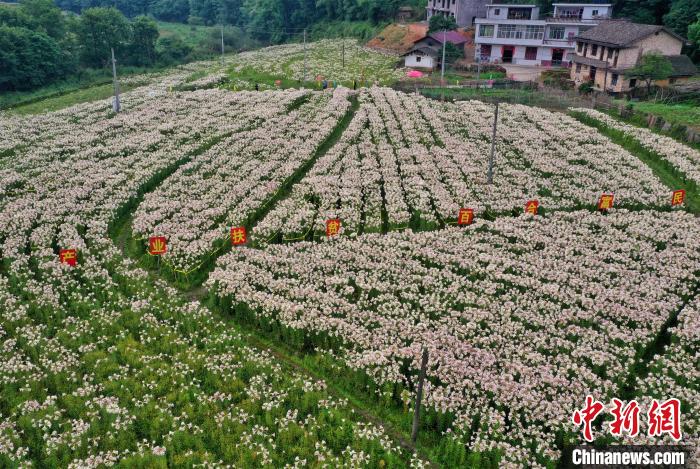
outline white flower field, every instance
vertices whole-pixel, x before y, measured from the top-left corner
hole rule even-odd
[[[695,204],[700,186],[700,155],[696,149],[589,109],[574,109],[571,115],[518,105],[500,105],[492,185],[487,180],[495,106],[477,101],[447,103],[382,87],[237,91],[217,88],[222,70],[204,61],[164,75],[141,78],[147,84],[123,95],[123,112],[112,113],[109,101],[82,104],[56,112],[23,117],[0,113],[0,467],[393,467],[557,467],[585,437],[571,418],[591,396],[609,407],[615,398],[640,403],[640,435],[610,435],[610,416],[597,418],[592,428],[597,443],[686,444],[691,462],[700,459],[700,220]],[[298,78],[298,44],[235,55],[233,67]],[[665,431],[654,436],[645,409],[672,398],[680,399],[680,439]],[[379,81],[401,72],[380,64],[384,57],[349,44],[347,52],[358,70],[388,69],[372,78]],[[324,51],[338,52],[338,40],[309,45],[314,70],[346,80]],[[428,356],[418,439],[410,437],[423,351]],[[579,119],[582,114],[645,150],[644,158]],[[615,195],[613,205],[604,211],[598,206],[603,194]],[[669,177],[647,162],[650,157],[674,171]],[[473,223],[461,224],[460,209],[472,209]],[[167,249],[154,253],[152,239],[164,239]],[[525,213],[530,201],[538,201],[537,214]],[[246,234],[234,243],[233,228]],[[328,232],[332,220],[340,230]]]

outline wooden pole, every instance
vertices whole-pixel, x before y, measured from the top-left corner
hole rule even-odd
[[[415,443],[417,439],[420,423],[420,410],[423,391],[423,386],[425,378],[428,359],[428,353],[427,349],[423,349],[421,365],[416,393],[415,407],[414,412],[411,437],[413,442]]]

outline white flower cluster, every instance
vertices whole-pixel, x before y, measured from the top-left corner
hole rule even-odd
[[[669,137],[654,132],[649,129],[624,123],[600,111],[584,108],[570,108],[572,112],[584,114],[599,121],[609,128],[620,131],[636,140],[645,148],[659,156],[681,172],[691,181],[700,187],[700,152]]]
[[[250,306],[257,314],[276,319],[287,327],[308,331],[338,343],[348,367],[367,370],[379,383],[396,382],[408,385],[419,366],[422,347],[429,350],[427,403],[437,410],[458,413],[459,428],[473,449],[500,446],[511,458],[558,457],[555,441],[556,430],[570,431],[570,415],[588,392],[601,397],[615,397],[639,351],[651,343],[697,282],[700,269],[700,225],[694,216],[685,212],[630,211],[619,209],[605,215],[588,211],[562,212],[546,217],[500,218],[494,222],[478,221],[467,229],[451,228],[432,232],[369,234],[355,238],[342,237],[331,243],[300,243],[270,246],[264,250],[239,250],[222,256],[207,285],[221,296]],[[409,363],[410,377],[399,371]]]
[[[255,229],[254,234],[264,241],[279,231],[287,238],[296,238],[311,230],[322,233],[326,219],[340,217],[345,234],[381,231],[385,222],[388,229],[405,228],[413,217],[425,227],[435,227],[441,222],[455,220],[460,207],[472,207],[476,212],[520,210],[529,199],[537,199],[545,208],[568,208],[595,205],[603,192],[615,193],[615,204],[667,204],[671,193],[640,160],[596,132],[567,116],[535,108],[515,105],[501,105],[493,184],[488,184],[487,176],[494,107],[478,102],[447,104],[382,88],[374,87],[360,92],[360,107],[349,127],[336,145],[320,159],[287,199],[281,202]]]
[[[168,251],[162,259],[177,269],[186,271],[195,268],[205,256],[214,250],[214,242],[227,238],[231,227],[243,225],[277,193],[285,182],[297,172],[302,164],[312,158],[320,144],[333,130],[349,108],[348,90],[344,88],[320,93],[305,91],[262,92],[266,101],[252,102],[240,110],[237,120],[238,127],[232,135],[180,168],[155,190],[147,195],[134,214],[133,230],[144,238],[157,235],[168,238]],[[309,100],[292,111],[286,112],[289,106],[300,99]]]

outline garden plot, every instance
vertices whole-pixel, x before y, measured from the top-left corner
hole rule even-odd
[[[151,236],[166,236],[169,248],[163,259],[178,270],[188,271],[196,268],[208,254],[215,250],[215,242],[228,239],[230,228],[249,224],[252,219],[305,163],[313,158],[321,143],[329,137],[350,107],[347,88],[315,94],[305,103],[288,113],[273,113],[261,123],[222,141],[188,164],[184,165],[155,190],[147,195],[136,211],[133,224],[134,232],[144,238]]]
[[[386,54],[364,47],[354,40],[329,39],[306,43],[306,80],[314,82],[319,76],[327,80],[348,83],[356,80],[357,84],[390,83],[404,77],[404,70],[396,67],[398,57]],[[304,79],[304,44],[296,43],[268,47],[235,55],[232,59],[234,72],[239,73],[250,71],[267,74],[277,77],[300,81]],[[343,66],[343,46],[345,50],[345,63]]]
[[[374,86],[359,93],[360,106],[347,130],[333,148],[317,161],[306,177],[296,186],[289,197],[278,204],[254,230],[256,239],[263,241],[280,234],[287,239],[297,239],[311,232],[322,235],[327,219],[340,218],[345,234],[372,232],[406,228],[431,229],[454,221],[461,207],[473,208],[477,214],[521,211],[528,200],[535,199],[546,209],[566,209],[595,206],[602,192],[615,193],[616,206],[667,205],[671,193],[640,160],[593,130],[569,117],[539,109],[513,105],[501,105],[493,185],[488,184],[487,177],[494,107],[477,102],[455,104],[443,103]]]
[[[318,348],[334,351],[350,370],[366,370],[395,399],[413,385],[422,347],[429,351],[428,405],[455,418],[454,436],[475,450],[501,448],[508,460],[530,465],[560,458],[555,440],[558,432],[576,440],[569,417],[587,393],[605,398],[616,397],[639,353],[652,343],[663,326],[693,292],[700,278],[700,225],[691,213],[617,210],[607,215],[581,211],[538,217],[501,218],[493,222],[479,221],[466,230],[452,229],[421,233],[370,234],[354,238],[344,237],[330,242],[272,245],[264,250],[237,250],[221,257],[207,284],[240,318],[299,331],[301,344],[305,334]]]

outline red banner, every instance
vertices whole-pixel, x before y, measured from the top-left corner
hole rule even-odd
[[[77,249],[61,249],[59,253],[59,259],[61,263],[66,264],[72,266],[76,266],[77,262]]]
[[[165,236],[158,236],[156,237],[149,237],[149,254],[154,255],[161,255],[167,252],[167,244]]]
[[[614,203],[614,194],[602,194],[599,200],[598,207],[599,210],[607,210],[612,208]]]
[[[684,203],[684,200],[686,195],[686,191],[682,189],[681,190],[677,190],[673,192],[672,200],[671,205],[674,206],[680,205]]]
[[[328,219],[326,222],[326,236],[330,237],[338,234],[340,230],[341,224],[340,219]]]
[[[465,208],[460,208],[458,216],[458,225],[468,225],[472,224],[474,217],[474,213],[473,209]]]
[[[231,241],[233,246],[239,245],[246,244],[247,240],[247,235],[245,227],[232,227],[230,231]]]
[[[533,215],[537,215],[539,206],[539,204],[538,200],[529,200],[525,205],[525,213],[529,213]]]

